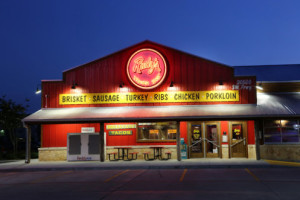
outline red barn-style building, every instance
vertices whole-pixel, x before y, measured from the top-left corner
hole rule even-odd
[[[269,108],[266,103],[257,104],[256,76],[234,76],[234,68],[149,41],[145,41],[89,63],[64,71],[62,80],[42,80],[42,109],[27,117],[23,121],[28,130],[28,134],[30,138],[30,125],[35,124],[41,124],[41,148],[39,148],[39,161],[58,160],[97,160],[101,161],[123,159],[166,159],[221,158],[225,159],[239,157],[254,159],[260,159],[259,149],[260,141],[259,128],[263,117],[278,114],[290,114],[287,110],[279,108],[275,111]],[[26,162],[30,162],[30,140],[27,139],[27,155]]]

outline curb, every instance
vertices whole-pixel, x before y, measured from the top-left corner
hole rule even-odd
[[[271,165],[175,165],[169,166],[157,165],[154,165],[150,166],[114,166],[92,167],[87,166],[79,167],[53,167],[49,166],[49,168],[45,167],[16,168],[2,169],[0,169],[0,173],[3,172],[29,172],[48,171],[74,171],[95,170],[111,170],[132,169],[147,169],[151,170],[160,169],[234,169],[255,168],[295,168],[295,166],[291,166]]]

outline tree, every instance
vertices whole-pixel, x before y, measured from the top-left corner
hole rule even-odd
[[[4,133],[8,135],[13,148],[14,157],[15,155],[16,157],[18,146],[18,138],[16,129],[22,127],[22,119],[27,116],[26,112],[28,105],[26,106],[21,105],[23,104],[19,104],[15,103],[12,99],[6,100],[6,96],[2,96],[1,98],[0,96],[0,126],[1,130],[4,130]],[[27,103],[30,100],[26,99]]]

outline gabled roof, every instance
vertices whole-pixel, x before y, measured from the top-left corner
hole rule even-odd
[[[116,54],[120,53],[124,51],[131,50],[129,49],[135,48],[139,46],[146,45],[152,45],[160,47],[167,49],[169,49],[176,52],[188,55],[199,59],[205,60],[209,62],[215,63],[223,66],[232,68],[231,66],[221,63],[214,61],[198,56],[180,50],[170,47],[157,43],[154,42],[149,40],[146,40],[144,41],[131,46],[125,48],[113,53],[103,57],[97,59],[92,61],[75,67],[64,71],[63,73],[67,73],[68,72],[76,69],[79,68],[83,67],[89,64],[91,64],[98,61],[105,59]]]

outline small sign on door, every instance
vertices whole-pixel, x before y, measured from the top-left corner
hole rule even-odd
[[[95,127],[82,127],[81,129],[81,133],[95,133]]]

